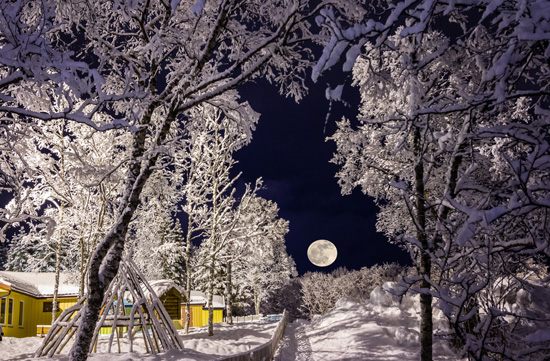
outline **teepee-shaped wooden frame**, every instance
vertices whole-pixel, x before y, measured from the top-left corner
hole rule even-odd
[[[111,352],[113,341],[116,336],[119,354],[121,352],[120,341],[124,331],[129,342],[129,352],[133,352],[133,343],[137,332],[141,330],[147,352],[154,354],[172,349],[183,349],[183,344],[169,316],[161,302],[147,281],[130,258],[126,257],[120,264],[119,270],[106,292],[98,322],[95,329],[89,353],[97,351],[97,341],[101,330],[107,328],[111,329],[108,342],[108,352]],[[39,349],[35,352],[35,357],[53,356],[57,351],[58,355],[76,332],[86,298],[85,295],[78,303],[64,310],[50,329]],[[124,307],[125,300],[134,302],[130,311]]]

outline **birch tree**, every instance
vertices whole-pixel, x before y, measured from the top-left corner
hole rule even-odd
[[[233,153],[248,143],[251,138],[251,130],[257,120],[257,115],[250,111],[245,112],[246,117],[241,119],[241,124],[235,123],[228,117],[215,108],[205,107],[201,127],[201,132],[196,136],[205,138],[202,149],[203,155],[203,177],[200,181],[206,183],[207,197],[205,204],[208,208],[208,218],[198,255],[203,260],[196,274],[201,278],[206,278],[209,310],[209,336],[213,336],[213,299],[218,271],[221,267],[221,256],[228,243],[228,237],[235,226],[238,218],[231,214],[236,205],[237,201],[234,195],[235,191],[235,183],[240,175],[232,177],[230,172],[236,162],[233,157]],[[249,196],[250,189],[247,190],[239,202],[246,202]]]
[[[204,180],[205,174],[206,160],[204,151],[205,143],[207,138],[203,136],[199,136],[201,132],[197,131],[196,133],[183,143],[177,154],[178,158],[185,159],[184,164],[176,168],[175,174],[178,179],[182,179],[183,184],[181,190],[183,201],[182,210],[187,216],[187,225],[185,233],[184,245],[185,251],[184,255],[185,267],[185,315],[184,330],[186,334],[189,332],[191,318],[191,309],[190,305],[192,285],[192,257],[193,241],[200,237],[206,229],[208,220],[208,208],[207,204],[209,192],[209,183]]]
[[[100,141],[95,131],[78,124],[56,121],[26,127],[4,127],[7,132],[25,132],[26,136],[20,138],[10,145],[11,152],[6,152],[3,159],[7,163],[18,163],[25,171],[20,174],[20,182],[14,195],[24,193],[24,197],[15,196],[7,206],[6,215],[10,215],[11,224],[24,224],[28,234],[17,237],[21,245],[12,244],[12,247],[27,247],[30,254],[25,265],[17,265],[17,259],[13,259],[11,251],[8,260],[8,268],[15,270],[26,271],[49,270],[58,274],[61,268],[78,274],[81,295],[84,288],[85,272],[90,252],[107,225],[112,213],[111,207],[119,181],[120,172],[116,170],[107,175],[100,171],[109,163],[115,163],[120,154],[112,153],[111,144]],[[56,258],[56,267],[49,269],[50,256],[48,252]],[[40,99],[35,99],[35,106],[40,103]],[[61,252],[65,259],[62,265]],[[57,281],[53,293],[57,288]]]
[[[181,194],[178,190],[180,186],[175,179],[172,169],[165,168],[158,171],[153,175],[143,191],[141,203],[131,224],[128,243],[134,260],[146,276],[152,279],[171,279],[180,284],[184,283],[184,276],[183,267],[185,247],[181,226],[176,217],[179,209],[178,203],[182,200]],[[143,227],[144,223],[148,227]]]
[[[234,264],[240,260],[243,256],[243,244],[246,244],[246,238],[243,234],[251,235],[257,233],[259,224],[247,222],[247,214],[254,208],[252,205],[259,189],[261,188],[261,179],[258,179],[253,189],[250,184],[245,185],[245,190],[236,207],[228,213],[227,217],[229,221],[225,223],[224,235],[225,243],[225,248],[221,254],[221,264],[225,271],[225,299],[226,319],[229,324],[233,323],[232,317],[233,309],[232,301],[233,299],[233,274]]]
[[[117,188],[114,174],[95,184],[91,168],[99,168],[112,156],[108,154],[109,146],[94,143],[94,131],[90,132],[79,124],[72,124],[62,120],[25,127],[25,136],[12,145],[12,152],[5,155],[4,160],[11,156],[13,162],[20,162],[25,171],[21,176],[18,193],[27,195],[22,198],[13,198],[7,207],[29,220],[25,226],[30,232],[17,238],[30,253],[23,270],[29,271],[46,270],[55,272],[53,320],[55,320],[57,309],[56,302],[60,270],[75,271],[79,276],[80,290],[82,294],[86,266],[90,248],[104,226],[107,203],[113,199],[112,190]],[[40,110],[41,99],[36,97],[33,109]],[[17,260],[8,259],[8,267],[14,270]],[[49,269],[51,256],[55,259],[55,266]],[[17,128],[6,126],[6,131],[17,131]],[[106,199],[106,192],[111,187],[111,193]],[[71,138],[80,139],[76,143]]]
[[[235,262],[235,282],[249,289],[252,297],[255,313],[259,315],[262,301],[269,297],[271,292],[275,292],[282,287],[285,282],[289,280],[291,276],[296,276],[294,260],[286,253],[285,236],[288,232],[289,222],[278,217],[278,204],[260,197],[253,197],[241,221],[242,227],[236,232],[232,247],[229,253],[230,256],[234,254],[239,256],[233,258]]]

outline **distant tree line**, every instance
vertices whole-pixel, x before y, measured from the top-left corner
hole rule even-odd
[[[268,298],[265,304],[264,312],[269,313],[281,312],[286,309],[289,314],[291,320],[301,318],[310,319],[316,315],[323,315],[332,310],[340,299],[345,298],[360,303],[367,301],[371,293],[376,287],[381,286],[386,282],[398,282],[408,273],[414,272],[408,267],[404,267],[393,262],[370,267],[364,267],[359,270],[349,270],[345,268],[339,268],[330,273],[320,272],[308,272],[299,277],[293,278],[284,284],[273,296]]]

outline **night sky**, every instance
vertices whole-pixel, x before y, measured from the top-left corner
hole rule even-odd
[[[242,171],[241,182],[253,183],[257,177],[263,177],[266,189],[261,191],[260,196],[276,202],[280,209],[279,215],[290,222],[290,230],[286,237],[287,252],[295,259],[299,275],[309,271],[331,271],[339,267],[354,269],[386,262],[410,263],[408,255],[396,246],[389,243],[384,235],[376,232],[375,224],[377,208],[371,199],[356,189],[352,195],[342,196],[335,177],[338,167],[329,162],[336,149],[334,142],[325,142],[326,137],[332,135],[335,129],[335,122],[343,116],[355,117],[357,113],[358,96],[355,88],[347,87],[342,98],[348,97],[349,108],[340,103],[333,104],[329,118],[325,125],[329,104],[324,95],[326,84],[321,79],[318,84],[313,84],[309,94],[299,104],[278,94],[276,88],[263,81],[248,85],[240,89],[242,100],[248,100],[254,110],[262,114],[250,144],[236,153],[235,157],[238,161],[235,171]],[[308,261],[306,252],[310,244],[317,239],[326,239],[334,243],[338,250],[338,257],[333,265],[319,268]]]
[[[356,89],[347,85],[342,96],[349,104],[348,108],[341,103],[334,103],[329,117],[326,121],[329,104],[325,97],[326,80],[322,77],[317,85],[310,82],[310,92],[298,105],[294,100],[278,94],[277,88],[262,80],[238,88],[243,100],[247,100],[261,116],[251,143],[236,153],[235,157],[238,161],[233,173],[243,172],[239,181],[242,190],[244,183],[254,183],[258,177],[263,177],[265,189],[258,194],[277,203],[280,209],[279,215],[290,222],[290,230],[286,237],[287,252],[294,258],[300,276],[309,271],[329,272],[339,267],[354,269],[386,262],[397,262],[403,265],[410,264],[409,256],[397,246],[389,243],[384,235],[376,232],[375,224],[377,208],[371,199],[356,189],[351,195],[342,196],[335,177],[338,167],[329,162],[336,149],[334,142],[325,142],[325,138],[335,132],[335,122],[344,115],[351,119],[356,117],[359,100]],[[317,267],[307,259],[307,247],[317,239],[326,239],[334,243],[338,250],[338,257],[332,265],[327,267]],[[331,80],[333,87],[338,83]]]

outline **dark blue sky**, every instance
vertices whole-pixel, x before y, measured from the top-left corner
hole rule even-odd
[[[325,142],[325,138],[335,131],[335,122],[343,116],[354,117],[357,112],[358,97],[354,88],[348,87],[343,92],[350,100],[351,106],[346,108],[342,103],[334,104],[325,129],[325,120],[330,105],[324,95],[326,83],[315,84],[307,97],[299,104],[278,94],[277,89],[265,82],[259,82],[240,89],[243,100],[247,100],[261,116],[251,144],[236,153],[237,164],[236,171],[243,171],[241,182],[253,182],[258,177],[262,177],[267,188],[260,193],[262,197],[275,201],[279,205],[281,217],[290,221],[290,231],[286,238],[287,250],[294,258],[300,274],[310,271],[329,271],[342,266],[353,269],[385,262],[408,263],[408,255],[396,246],[388,243],[384,235],[376,232],[375,226],[377,209],[371,199],[357,190],[351,195],[342,196],[335,175],[338,167],[329,161],[336,149],[333,142]],[[328,239],[338,247],[338,258],[332,266],[320,268],[310,263],[306,254],[308,246],[317,239]]]

